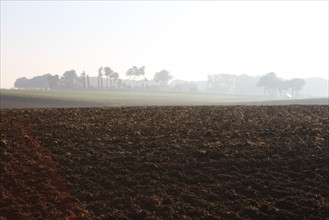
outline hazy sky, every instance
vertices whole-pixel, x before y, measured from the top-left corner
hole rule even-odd
[[[30,77],[47,73],[62,75],[67,70],[75,69],[79,74],[84,71],[91,76],[96,76],[99,66],[108,66],[119,73],[121,78],[125,78],[125,72],[132,66],[146,66],[146,78],[153,78],[155,72],[166,69],[172,73],[176,79],[199,80],[206,80],[208,74],[225,73],[237,74],[262,75],[271,71],[284,78],[301,77],[316,77],[328,78],[328,1],[161,1],[128,1],[124,2],[108,1],[91,2],[85,1],[58,2],[54,1],[1,1],[1,87],[12,87],[15,79],[23,76]]]

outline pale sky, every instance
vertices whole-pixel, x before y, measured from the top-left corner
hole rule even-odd
[[[18,77],[31,77],[48,73],[61,75],[67,70],[75,69],[79,75],[83,70],[90,76],[96,76],[99,66],[108,66],[119,73],[121,78],[126,78],[125,73],[132,66],[145,66],[146,76],[150,80],[156,72],[166,68],[176,79],[195,80],[207,80],[207,75],[220,73],[262,75],[272,71],[281,77],[288,79],[294,77],[320,77],[328,79],[328,13],[329,9],[328,1],[161,1],[92,1],[5,1],[1,0],[1,88],[11,88]]]

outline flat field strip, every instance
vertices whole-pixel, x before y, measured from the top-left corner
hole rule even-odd
[[[292,104],[307,105],[328,105],[328,98],[285,100],[265,100],[269,97],[255,96],[231,95],[200,93],[181,93],[169,92],[117,91],[111,91],[93,90],[89,91],[83,90],[0,90],[0,108],[23,108],[72,107],[97,107],[120,106],[141,106],[178,105],[182,106],[187,105],[267,105],[288,105]]]

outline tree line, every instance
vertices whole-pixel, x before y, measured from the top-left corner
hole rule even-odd
[[[133,66],[126,71],[126,75],[129,80],[125,80],[121,79],[119,73],[107,66],[105,67],[100,67],[96,76],[90,76],[83,71],[79,76],[75,70],[71,70],[64,72],[62,76],[47,74],[29,79],[22,77],[16,80],[14,86],[21,89],[116,89],[139,88],[149,88],[150,81],[145,78],[145,66],[139,67]],[[271,72],[259,77],[253,77],[246,75],[218,74],[208,75],[206,83],[206,90],[210,92],[216,92],[226,94],[262,94],[262,87],[264,96],[275,97],[290,97],[294,98],[298,96],[298,92],[302,89],[305,84],[304,80],[299,78],[295,78],[288,80],[280,79],[275,73]],[[156,84],[157,88],[165,88],[177,91],[180,85],[173,85],[171,89],[168,82],[174,78],[167,70],[162,70],[155,73],[152,82]],[[192,92],[198,91],[197,86],[193,86],[193,89],[188,90]]]
[[[278,78],[276,74],[272,72],[266,74],[260,78],[257,84],[258,87],[263,87],[264,89],[264,96],[272,96],[272,97],[276,96],[283,97],[288,94],[292,97],[295,98],[297,97],[298,93],[303,87],[305,85],[305,81],[303,79],[299,78],[294,78],[289,80],[285,80]]]
[[[295,78],[288,80],[280,79],[275,73],[271,72],[264,75],[259,78],[251,77],[246,74],[237,76],[238,75],[226,74],[224,73],[220,74],[208,75],[207,84],[208,90],[216,92],[232,94],[243,94],[258,93],[257,87],[259,88],[263,87],[263,92],[264,96],[275,97],[279,97],[283,98],[288,97],[294,98],[298,96],[298,92],[302,89],[305,84],[304,80],[299,78]]]
[[[95,76],[90,76],[83,71],[80,75],[74,70],[65,71],[61,76],[57,75],[45,74],[41,76],[36,76],[30,79],[23,77],[17,79],[14,84],[14,88],[25,89],[91,89],[95,88],[99,89],[112,88],[117,88],[136,87],[136,84],[126,85],[120,77],[119,73],[107,66],[105,67],[100,67],[98,70],[97,81],[97,85],[93,85],[91,82],[91,78],[95,78]],[[141,87],[147,86],[147,80],[145,76],[145,66],[139,67],[134,66],[126,71],[126,75],[130,80],[131,82],[138,81],[140,82]],[[168,83],[173,77],[168,70],[162,70],[155,73],[153,79],[159,86],[164,85],[168,85]]]

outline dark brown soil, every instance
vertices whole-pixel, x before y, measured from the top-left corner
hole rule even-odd
[[[149,107],[46,109],[15,109],[1,110],[0,171],[1,175],[0,192],[0,219],[191,219],[325,219],[329,217],[329,106],[266,106],[261,107],[241,106],[213,106],[211,107]]]

